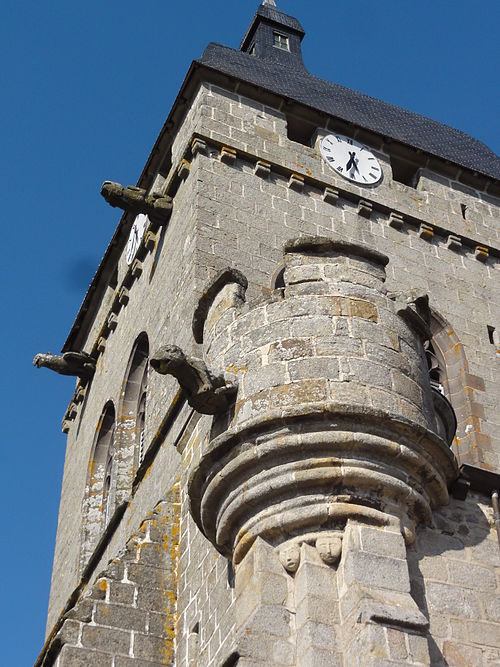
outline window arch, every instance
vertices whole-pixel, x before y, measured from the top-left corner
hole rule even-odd
[[[107,401],[98,421],[88,467],[87,482],[83,504],[83,528],[81,558],[81,567],[85,566],[93,552],[110,518],[113,502],[115,465],[114,467],[116,414],[113,401]]]
[[[129,359],[122,384],[116,434],[115,460],[117,469],[116,492],[114,499],[115,506],[128,499],[132,486],[134,476],[144,456],[147,406],[147,388],[149,361],[149,343],[147,334],[143,332],[138,337],[134,343]]]
[[[431,386],[436,382],[440,385],[436,388],[448,399],[454,409],[457,420],[457,430],[453,449],[460,463],[480,464],[482,431],[481,424],[481,401],[480,394],[484,389],[484,384],[481,378],[471,375],[464,348],[455,331],[448,321],[435,310],[431,310],[431,343],[430,350],[432,354],[430,367],[433,363],[436,368],[430,368]]]

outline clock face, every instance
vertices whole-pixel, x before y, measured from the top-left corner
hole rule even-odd
[[[132,263],[144,235],[146,226],[147,216],[143,214],[139,214],[134,220],[129,237],[126,250],[126,261],[129,266]]]
[[[379,182],[382,177],[382,171],[378,161],[368,148],[355,140],[340,134],[332,134],[325,137],[321,140],[320,148],[322,156],[332,169],[345,178],[360,185],[373,185]]]

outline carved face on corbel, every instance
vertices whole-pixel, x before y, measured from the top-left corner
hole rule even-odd
[[[280,550],[279,555],[280,561],[286,570],[291,573],[295,573],[299,567],[300,561],[300,548],[296,545],[290,545]]]
[[[342,541],[340,537],[328,536],[322,536],[317,539],[315,546],[323,562],[328,565],[333,565],[339,560],[342,550]]]

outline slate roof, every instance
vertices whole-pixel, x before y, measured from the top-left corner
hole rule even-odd
[[[326,113],[435,156],[496,179],[500,179],[500,158],[482,142],[458,130],[420,115],[311,75],[302,67],[289,67],[211,42],[198,62],[211,68],[307,106]]]

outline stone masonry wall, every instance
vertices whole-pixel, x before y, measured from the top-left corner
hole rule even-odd
[[[147,332],[151,352],[164,343],[176,343],[188,351],[196,349],[190,330],[191,316],[204,283],[229,264],[241,270],[249,279],[248,301],[270,289],[281,266],[283,242],[299,235],[318,235],[362,243],[389,255],[388,291],[422,288],[447,325],[452,355],[459,344],[469,365],[460,376],[469,407],[462,409],[462,394],[449,396],[460,418],[454,450],[460,460],[500,470],[500,357],[488,338],[488,325],[500,330],[500,201],[429,172],[422,173],[415,189],[393,181],[387,147],[374,144],[385,178],[377,189],[363,190],[336,176],[323,162],[317,150],[288,140],[284,112],[203,83],[174,142],[172,174],[165,180],[166,189],[183,156],[189,158],[189,171],[175,195],[173,218],[160,232],[118,314],[118,327],[108,336],[99,358],[96,375],[70,424],[48,622],[49,632],[79,579],[80,510],[84,494],[85,476],[97,422],[106,401],[111,399],[118,411],[123,376],[133,343],[142,331]],[[472,496],[465,502],[455,501],[435,516],[434,526],[420,531],[408,554],[413,596],[430,622],[432,664],[488,666],[498,663],[498,610],[499,562],[485,499]],[[174,445],[186,430],[191,413],[184,408],[172,427],[151,468],[135,490],[128,507],[95,573],[100,572],[125,546],[154,504],[165,500],[165,492],[182,474],[178,601],[179,619],[175,635],[176,664],[183,667],[222,666],[232,655],[235,592],[232,569],[194,526],[185,498],[187,472],[210,428],[211,419],[203,417],[177,452]],[[115,653],[104,651],[95,614],[113,603],[111,592],[104,597],[94,573],[91,613],[82,619],[67,617],[58,667],[93,664],[123,667],[129,664],[155,664],[169,637],[153,634],[156,653],[134,653],[132,635],[147,636],[148,610],[132,605],[133,613],[102,627],[118,636]],[[173,379],[149,374],[145,444],[150,445],[178,389]],[[92,350],[109,313],[110,298],[105,297],[89,333],[85,349]],[[394,664],[406,664],[409,646],[395,645],[390,649]],[[476,576],[472,590],[463,565]],[[136,614],[144,625],[125,627]],[[193,137],[198,136],[201,148],[190,151]],[[127,592],[129,581],[114,581]],[[102,653],[99,657],[85,655],[85,649]],[[125,275],[125,261],[122,256],[119,275]]]

